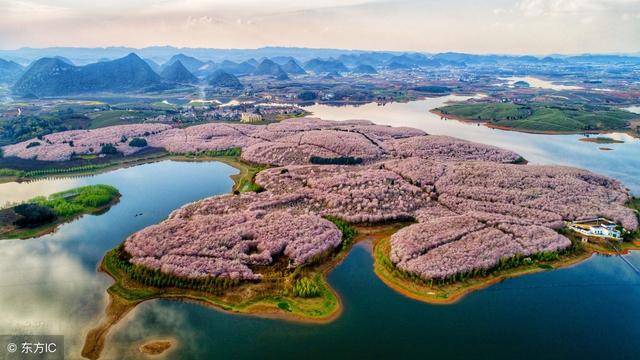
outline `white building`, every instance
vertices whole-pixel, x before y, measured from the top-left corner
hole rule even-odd
[[[568,227],[574,231],[585,236],[590,237],[606,239],[620,240],[622,236],[621,232],[615,228],[618,226],[613,222],[604,218],[598,218],[589,220],[575,221],[569,223]]]

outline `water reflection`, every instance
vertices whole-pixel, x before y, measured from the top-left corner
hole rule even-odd
[[[70,223],[62,225],[55,233],[28,240],[0,240],[0,333],[65,334],[65,350],[70,358],[78,358],[84,339],[85,332],[98,321],[104,312],[107,287],[113,282],[104,275],[97,273],[96,268],[104,253],[114,247],[132,232],[160,221],[172,211],[184,204],[213,195],[229,192],[233,183],[229,176],[238,173],[236,169],[221,163],[193,163],[165,161],[156,163],[118,170],[94,176],[70,179],[61,178],[21,184],[12,183],[0,184],[0,198],[11,196],[18,201],[35,196],[79,186],[99,183],[112,185],[119,189],[122,195],[121,201],[104,214],[96,216],[88,215]],[[44,193],[42,189],[56,189]]]

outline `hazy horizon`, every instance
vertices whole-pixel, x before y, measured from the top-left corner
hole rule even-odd
[[[640,56],[640,51],[628,52],[587,52],[563,53],[559,52],[549,53],[511,53],[489,52],[473,52],[453,49],[435,52],[431,51],[405,50],[366,49],[350,48],[326,47],[277,46],[271,45],[249,48],[235,47],[237,48],[205,47],[181,47],[168,44],[162,45],[152,45],[141,47],[134,47],[121,45],[99,46],[58,46],[54,45],[43,47],[36,47],[26,46],[10,48],[4,48],[0,47],[0,51],[4,51],[8,52],[24,50],[71,49],[129,49],[133,51],[155,48],[173,48],[179,51],[197,50],[244,51],[249,51],[273,48],[291,49],[312,50],[331,50],[349,52],[379,52],[402,53],[420,53],[424,54],[459,53],[474,55],[478,55],[515,56],[534,56],[538,57],[551,56],[608,55],[631,56]]]
[[[464,0],[444,4],[436,1],[400,0],[321,0],[294,4],[283,0],[237,0],[232,2],[221,0],[132,0],[116,0],[100,4],[88,4],[79,0],[0,0],[4,13],[0,26],[0,48],[10,50],[26,47],[35,48],[58,47],[122,47],[141,48],[153,46],[173,46],[179,48],[252,49],[269,46],[382,51],[412,51],[434,53],[451,51],[481,54],[528,54],[535,55],[596,53],[619,54],[638,54],[640,50],[640,0],[491,0],[480,3]]]

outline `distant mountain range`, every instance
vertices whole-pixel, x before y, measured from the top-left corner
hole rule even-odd
[[[80,67],[69,64],[57,58],[44,58],[37,61],[30,66],[12,87],[13,92],[19,95],[34,95],[39,97],[67,95],[91,92],[113,92],[136,91],[156,87],[162,85],[162,79],[143,59],[132,53],[120,59],[95,63]]]
[[[156,46],[138,49],[123,47],[89,48],[63,47],[39,48],[24,48],[13,50],[0,50],[0,58],[13,61],[25,66],[39,58],[61,56],[71,60],[74,64],[79,65],[97,62],[101,59],[114,59],[123,57],[132,52],[160,64],[165,63],[173,57],[179,54],[193,58],[205,63],[211,61],[218,63],[227,60],[239,63],[252,58],[261,59],[268,58],[280,65],[284,64],[291,58],[304,63],[315,58],[327,59],[332,58],[350,67],[354,67],[361,64],[367,64],[375,67],[379,67],[390,64],[393,57],[407,55],[414,57],[413,61],[421,62],[417,57],[424,57],[440,61],[449,61],[466,64],[511,61],[536,62],[548,62],[562,60],[577,62],[598,62],[602,63],[623,62],[640,63],[640,54],[617,55],[613,54],[552,55],[546,56],[480,55],[450,52],[433,55],[431,54],[412,52],[372,51],[330,49],[297,48],[293,47],[266,47],[255,49],[178,48],[169,46]],[[180,59],[185,67],[195,74],[195,69],[185,59]],[[402,60],[395,63],[403,64]]]
[[[240,61],[225,59],[219,62],[203,59],[181,52],[168,55],[169,50],[179,50],[174,48],[147,48],[140,50],[150,54],[166,54],[168,61],[159,62],[150,57],[142,58],[133,53],[115,60],[102,56],[99,61],[78,67],[78,55],[109,55],[123,48],[91,49],[61,48],[62,53],[36,60],[25,67],[14,61],[0,59],[0,83],[13,84],[12,90],[16,95],[45,97],[69,95],[92,92],[120,92],[161,90],[173,87],[177,84],[194,84],[203,79],[212,86],[239,88],[243,86],[236,76],[268,76],[276,80],[289,80],[291,76],[299,76],[311,73],[328,79],[337,78],[346,73],[369,75],[386,70],[407,70],[421,68],[448,66],[456,67],[533,64],[551,66],[562,64],[582,69],[590,64],[640,64],[640,57],[616,55],[545,56],[547,57],[496,55],[480,55],[451,52],[437,54],[349,51],[325,49],[269,48],[251,50],[220,50],[224,53],[235,56],[239,54],[276,54],[272,57],[259,57],[259,62],[253,57]],[[338,56],[310,58],[301,65],[300,58],[284,54],[286,50],[290,54],[333,54]],[[0,51],[0,54],[30,54],[53,50],[49,49],[23,49],[11,51]],[[201,53],[201,48],[191,51]]]
[[[211,61],[219,63],[225,60],[240,62],[253,58],[258,59],[268,58],[275,59],[279,57],[294,58],[304,62],[317,57],[322,58],[337,57],[343,54],[358,54],[364,52],[355,50],[323,49],[285,47],[266,47],[255,49],[225,49],[203,48],[178,48],[170,46],[155,46],[138,49],[127,47],[86,48],[72,47],[24,48],[13,50],[0,50],[0,57],[9,60],[25,65],[43,57],[63,56],[68,58],[78,65],[96,62],[101,58],[114,59],[119,58],[131,53],[135,53],[146,59],[150,59],[160,64],[166,63],[173,55],[181,54],[199,59],[203,61]],[[189,65],[183,61],[184,66],[189,69]]]

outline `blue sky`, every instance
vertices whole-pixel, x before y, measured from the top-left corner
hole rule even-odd
[[[270,45],[385,50],[412,50],[429,52],[460,51],[479,53],[527,53],[531,54],[605,52],[640,53],[640,0],[487,0],[483,1],[383,0],[260,0],[118,0],[95,2],[76,0],[0,0],[0,48],[59,46],[132,46],[169,45],[194,47],[251,48]]]

